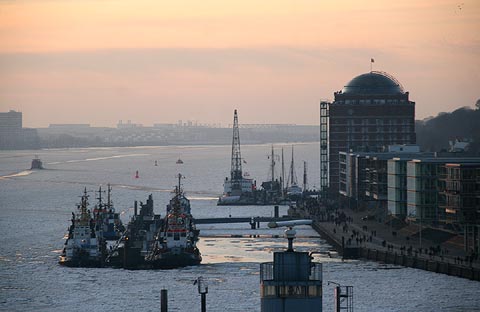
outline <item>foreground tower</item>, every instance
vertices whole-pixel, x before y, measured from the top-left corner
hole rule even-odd
[[[311,255],[307,252],[298,252],[293,250],[293,242],[295,235],[294,225],[311,224],[311,220],[298,220],[296,221],[272,222],[267,225],[272,228],[283,226],[289,227],[285,232],[285,236],[288,240],[288,250],[281,252],[274,252],[274,257],[273,262],[262,263],[260,267],[261,311],[262,312],[275,312],[279,311],[288,312],[293,312],[322,311],[322,267],[321,263],[313,262]]]

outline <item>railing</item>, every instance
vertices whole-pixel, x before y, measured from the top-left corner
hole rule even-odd
[[[282,281],[284,280],[293,281],[290,277],[297,273],[298,278],[294,281],[321,281],[322,279],[322,267],[321,263],[310,263],[310,268],[306,265],[282,265],[276,264],[275,266],[273,262],[269,262],[265,263],[260,263],[260,281]],[[285,276],[281,272],[288,272],[288,278],[281,278]],[[274,271],[278,269],[278,272]]]

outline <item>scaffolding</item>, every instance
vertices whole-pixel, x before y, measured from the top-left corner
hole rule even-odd
[[[328,178],[329,170],[328,139],[328,133],[329,111],[329,107],[330,103],[326,101],[321,101],[320,104],[320,195],[321,199],[325,201],[327,198],[327,191],[329,184],[329,176]]]

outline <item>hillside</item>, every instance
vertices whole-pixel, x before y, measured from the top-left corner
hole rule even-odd
[[[453,141],[457,138],[462,139],[469,139],[474,141],[470,145],[469,154],[480,155],[480,107],[477,106],[477,109],[466,107],[461,108],[449,113],[441,113],[433,118],[416,121],[417,144],[421,146],[422,150],[427,151],[437,151],[448,150],[449,146],[449,141]]]

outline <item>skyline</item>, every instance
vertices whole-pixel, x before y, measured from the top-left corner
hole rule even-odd
[[[45,127],[52,123],[89,123],[93,126],[114,126],[120,120],[149,125],[156,123],[175,123],[179,120],[197,120],[202,123],[231,124],[233,109],[238,109],[240,123],[318,124],[320,99],[329,99],[354,77],[370,70],[370,58],[374,59],[373,69],[387,72],[397,78],[416,103],[416,119],[421,119],[466,106],[472,107],[479,98],[480,60],[480,3],[473,1],[456,2],[447,0],[418,3],[411,1],[396,3],[375,0],[360,4],[354,1],[325,1],[321,3],[306,0],[297,2],[281,1],[257,3],[253,1],[226,3],[219,1],[168,3],[147,0],[137,1],[90,0],[86,1],[0,1],[0,111],[22,110],[25,127]]]

